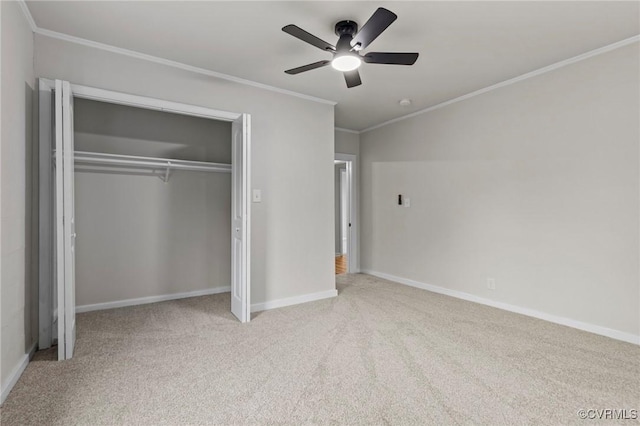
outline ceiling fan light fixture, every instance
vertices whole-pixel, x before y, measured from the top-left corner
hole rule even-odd
[[[333,68],[339,71],[346,72],[355,70],[360,67],[362,62],[359,56],[351,54],[345,54],[341,55],[336,55],[334,59],[330,62]]]
[[[325,52],[330,52],[334,57],[330,60],[323,60],[287,70],[284,72],[290,75],[294,75],[331,65],[335,69],[343,73],[347,88],[352,88],[362,84],[358,68],[365,62],[369,64],[406,65],[414,65],[419,55],[418,53],[392,52],[372,52],[362,55],[357,53],[365,49],[397,19],[397,15],[387,9],[379,7],[360,30],[356,22],[349,20],[338,21],[335,25],[335,33],[339,38],[335,46],[309,33],[296,25],[290,24],[283,27],[282,31]]]

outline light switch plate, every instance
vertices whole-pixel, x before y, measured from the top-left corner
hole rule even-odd
[[[404,207],[409,208],[411,206],[411,202],[410,198],[406,197],[404,199]]]
[[[252,201],[255,203],[260,203],[261,201],[261,190],[259,189],[254,189],[252,193]]]

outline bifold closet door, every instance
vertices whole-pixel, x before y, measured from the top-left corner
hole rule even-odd
[[[73,355],[76,335],[75,302],[75,238],[74,177],[74,154],[73,97],[70,82],[55,80],[55,183],[56,249],[56,263],[58,330],[58,360],[70,359]]]
[[[250,118],[249,114],[243,114],[232,123],[232,260],[231,293],[231,312],[242,322],[250,322],[250,259],[248,210],[249,182]]]
[[[40,350],[51,347],[57,339],[57,305],[54,273],[55,269],[54,260],[54,213],[53,190],[54,180],[52,156],[54,147],[54,81],[39,79],[38,84],[39,89],[38,98],[39,106],[38,117],[39,159],[38,190],[39,226],[38,232],[39,244],[38,266],[39,294],[39,325],[38,346]]]

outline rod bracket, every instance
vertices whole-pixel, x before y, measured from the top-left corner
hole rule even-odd
[[[160,177],[166,185],[167,182],[168,183],[170,175],[172,163],[169,161],[167,164],[164,176],[162,178],[162,176]]]

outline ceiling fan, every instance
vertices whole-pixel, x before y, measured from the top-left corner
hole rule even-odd
[[[338,22],[335,26],[335,32],[339,37],[338,43],[334,46],[309,33],[295,25],[288,25],[282,28],[283,31],[322,50],[329,52],[334,56],[331,60],[323,60],[288,70],[284,72],[293,75],[323,67],[331,64],[333,68],[344,73],[348,89],[362,84],[358,69],[362,62],[375,64],[414,65],[419,55],[418,53],[403,53],[371,52],[361,56],[358,52],[364,49],[380,35],[392,23],[397,19],[397,15],[385,8],[378,8],[362,28],[358,32],[358,26],[356,22],[347,20]]]

